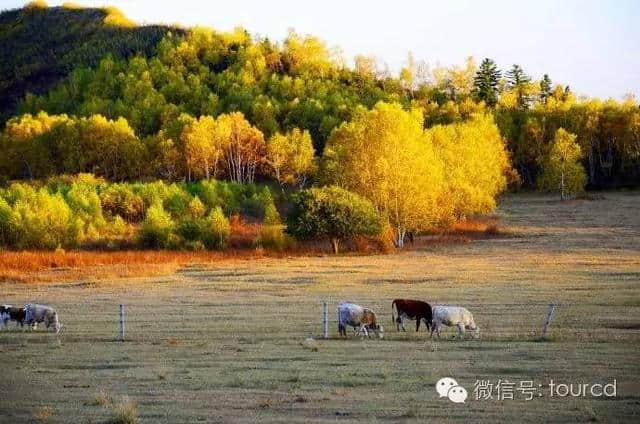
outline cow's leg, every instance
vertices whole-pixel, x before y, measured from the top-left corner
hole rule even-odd
[[[440,337],[441,324],[440,323],[436,323],[436,324],[432,326],[431,331],[431,338],[432,338],[434,331],[438,337],[439,339]]]
[[[419,330],[421,319],[420,315],[419,317],[418,315],[416,318],[416,332],[420,331]]]
[[[464,324],[460,323],[457,324],[459,336],[460,339],[464,339],[465,329],[465,328]]]
[[[366,325],[362,323],[359,329],[357,334],[360,335],[360,334],[364,334],[364,336],[369,337],[369,336]]]

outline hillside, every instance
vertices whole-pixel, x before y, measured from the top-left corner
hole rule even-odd
[[[115,9],[73,8],[68,6],[44,8],[32,7],[7,11],[0,13],[0,99],[0,122],[3,123],[14,112],[17,101],[28,92],[40,94],[45,92],[69,74],[72,69],[78,66],[95,66],[101,58],[110,55],[116,58],[125,58],[138,54],[149,57],[154,54],[157,43],[170,31],[174,33],[183,33],[181,29],[164,26],[132,26],[126,21],[105,18],[121,16]]]
[[[406,110],[419,109],[425,128],[469,121],[476,115],[491,115],[499,129],[517,174],[511,179],[528,189],[554,190],[557,185],[550,169],[550,155],[557,133],[565,129],[577,144],[576,157],[584,171],[576,170],[577,180],[591,188],[632,187],[640,185],[640,109],[635,98],[622,101],[575,97],[567,85],[554,83],[548,75],[533,77],[515,63],[508,71],[498,69],[493,61],[486,57],[478,67],[472,57],[462,66],[438,67],[427,73],[425,64],[409,56],[399,75],[392,75],[385,65],[368,56],[357,56],[353,67],[346,66],[347,60],[316,37],[291,31],[283,42],[260,37],[240,28],[226,33],[207,28],[182,29],[164,26],[136,26],[116,9],[80,9],[72,7],[29,7],[0,13],[0,128],[13,116],[15,126],[0,134],[0,144],[6,153],[4,162],[0,157],[0,178],[48,177],[61,172],[90,172],[113,179],[113,166],[109,172],[94,163],[68,167],[68,157],[61,154],[70,146],[60,137],[61,123],[71,121],[77,129],[92,122],[99,127],[106,117],[116,136],[110,146],[125,145],[134,139],[133,160],[128,162],[118,155],[119,163],[144,163],[151,169],[121,169],[122,179],[151,178],[178,180],[191,178],[183,132],[195,120],[237,113],[264,136],[265,143],[275,135],[307,130],[318,158],[336,128],[353,119],[361,109],[372,109],[378,102],[397,103]],[[21,118],[23,114],[37,115],[44,111],[51,117]],[[29,170],[32,161],[43,164],[39,170]],[[30,125],[46,129],[45,133],[29,131]],[[24,143],[24,134],[30,134],[33,143]],[[79,132],[69,139],[88,139]],[[205,130],[204,147],[212,141]],[[50,150],[61,141],[60,150]]]

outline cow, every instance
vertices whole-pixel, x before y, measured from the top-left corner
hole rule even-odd
[[[404,321],[406,319],[416,320],[416,331],[418,333],[421,321],[424,321],[428,331],[430,329],[432,320],[432,307],[426,302],[417,300],[403,299],[395,299],[392,303],[392,320],[396,326],[397,331],[400,331],[400,326],[406,332]],[[394,316],[394,306],[397,312],[397,316]]]
[[[11,305],[2,305],[0,308],[0,322],[3,326],[7,326],[8,321],[15,321],[17,326],[23,327],[24,325],[26,314],[26,308],[15,307]]]
[[[352,303],[342,303],[338,305],[337,311],[338,329],[340,335],[346,337],[346,326],[348,325],[354,327],[354,331],[356,331],[356,335],[364,334],[365,336],[370,337],[369,331],[373,331],[378,338],[382,339],[384,334],[384,329],[377,321],[376,314],[371,310]]]
[[[432,314],[432,324],[430,336],[432,338],[434,330],[440,338],[440,331],[443,324],[449,326],[457,326],[459,335],[462,339],[465,333],[465,328],[474,331],[474,338],[479,337],[479,327],[475,324],[473,316],[465,307],[439,305],[433,307]]]
[[[58,334],[62,326],[59,322],[57,313],[55,309],[49,306],[37,304],[28,304],[25,306],[26,312],[25,323],[35,329],[38,323],[44,323],[47,329],[51,327]]]

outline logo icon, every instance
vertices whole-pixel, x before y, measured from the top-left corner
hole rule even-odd
[[[468,393],[465,388],[459,385],[456,380],[450,377],[444,377],[439,380],[436,384],[436,390],[440,397],[446,397],[450,400],[455,403],[464,403],[468,396]]]

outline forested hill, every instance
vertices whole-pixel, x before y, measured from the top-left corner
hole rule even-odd
[[[558,84],[548,75],[530,75],[516,64],[503,71],[488,57],[479,64],[469,57],[463,65],[431,68],[409,55],[399,74],[390,74],[388,67],[371,57],[357,56],[352,67],[343,56],[314,36],[291,32],[283,42],[255,36],[244,29],[222,32],[206,28],[182,29],[164,26],[136,26],[115,8],[83,9],[71,5],[49,8],[40,2],[31,2],[26,8],[0,13],[0,150],[0,178],[39,178],[64,173],[90,172],[111,179],[158,178],[176,180],[213,176],[230,177],[215,167],[221,157],[216,146],[230,138],[216,135],[214,130],[235,121],[253,135],[258,154],[257,173],[264,172],[264,148],[281,135],[300,141],[310,138],[316,158],[321,156],[334,130],[380,102],[399,105],[405,110],[417,110],[425,128],[466,122],[487,114],[497,126],[524,188],[547,187],[543,174],[552,157],[555,140],[569,140],[578,147],[573,155],[585,170],[588,188],[632,187],[640,185],[640,108],[633,97],[621,101],[577,97],[565,82]],[[101,162],[105,148],[117,146],[119,168]],[[95,144],[79,149],[73,145],[89,140]],[[146,163],[144,168],[129,164]],[[68,152],[84,152],[79,157]]]
[[[111,55],[115,58],[126,58],[138,54],[148,57],[154,54],[158,42],[170,31],[181,35],[183,30],[166,26],[135,26],[114,8],[81,8],[68,4],[62,7],[45,7],[34,3],[27,7],[0,13],[0,100],[0,121],[2,125],[14,111],[17,101],[25,96],[27,92],[42,94],[70,73],[72,69],[78,66],[95,66],[105,55]]]

